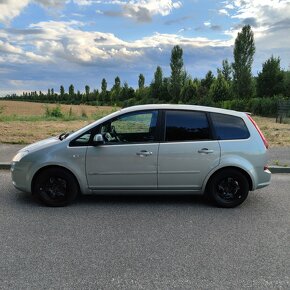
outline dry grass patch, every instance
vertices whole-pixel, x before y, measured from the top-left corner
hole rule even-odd
[[[270,147],[290,147],[290,123],[281,124],[276,122],[275,118],[270,118],[254,116],[253,117],[268,141],[270,145]]]
[[[50,121],[28,122],[20,122],[17,121],[13,122],[7,122],[4,124],[0,121],[0,143],[23,144],[29,144],[52,136],[56,136],[63,132],[67,132],[74,131],[81,128],[90,123],[89,121],[74,121],[64,122]]]
[[[40,116],[44,115],[47,107],[51,109],[56,107],[56,104],[48,104],[28,102],[12,101],[1,100],[0,105],[3,109],[2,115],[7,116],[15,115],[22,116]],[[84,113],[88,116],[95,114],[104,114],[109,113],[116,109],[112,107],[108,106],[100,106],[78,105],[60,105],[61,111],[67,115],[71,111],[73,115],[82,116]]]

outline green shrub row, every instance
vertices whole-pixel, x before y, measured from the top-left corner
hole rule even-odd
[[[227,109],[249,112],[255,115],[263,116],[268,117],[275,117],[277,116],[277,112],[278,102],[282,100],[283,99],[279,96],[274,96],[276,97],[268,98],[255,98],[247,100],[241,100],[237,99],[229,100],[221,102],[219,106],[222,108]]]

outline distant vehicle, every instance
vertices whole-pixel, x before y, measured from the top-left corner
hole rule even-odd
[[[48,206],[64,206],[72,202],[78,194],[109,193],[134,193],[138,194],[155,193],[170,193],[207,194],[219,207],[234,207],[242,203],[247,197],[249,192],[269,185],[271,176],[267,166],[267,152],[268,144],[261,131],[251,117],[246,113],[208,107],[184,105],[143,105],[126,108],[98,120],[74,133],[64,134],[35,143],[20,150],[13,159],[11,169],[14,186],[22,191],[31,192],[41,201]]]

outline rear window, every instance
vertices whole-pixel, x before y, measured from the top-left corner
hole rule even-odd
[[[187,111],[166,111],[166,134],[165,141],[183,141],[206,140],[210,139],[210,131],[208,121],[205,113],[201,112]]]
[[[213,124],[214,129],[217,137],[217,139],[222,140],[243,139],[247,139],[250,135],[246,125],[243,119],[239,117],[228,115],[216,113],[211,113],[211,117]]]

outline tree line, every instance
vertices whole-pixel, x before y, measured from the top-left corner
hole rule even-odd
[[[177,45],[172,48],[170,63],[171,73],[169,77],[164,76],[162,68],[157,66],[154,77],[149,86],[145,86],[145,76],[141,73],[138,79],[138,88],[134,89],[126,82],[122,84],[119,76],[115,77],[113,86],[109,89],[105,78],[102,79],[100,91],[96,89],[92,89],[86,84],[84,92],[76,91],[72,83],[69,87],[67,92],[61,84],[58,94],[53,88],[48,89],[47,93],[39,92],[25,92],[21,95],[8,95],[5,99],[14,99],[27,101],[56,103],[102,105],[118,106],[123,107],[137,104],[156,103],[173,103],[194,104],[214,106],[240,110],[245,110],[262,115],[275,115],[277,103],[281,98],[290,98],[290,71],[282,70],[280,66],[280,58],[272,56],[262,64],[262,71],[254,78],[252,74],[252,66],[255,52],[254,33],[249,25],[245,25],[236,37],[233,52],[233,63],[230,63],[227,59],[223,60],[220,68],[218,68],[216,76],[209,70],[203,79],[193,78],[184,70],[183,49]]]

